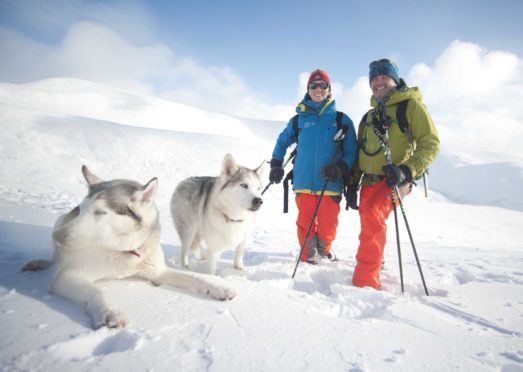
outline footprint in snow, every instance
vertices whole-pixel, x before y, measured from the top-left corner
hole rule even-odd
[[[60,360],[71,360],[80,361],[91,357],[135,350],[139,349],[143,344],[146,337],[142,334],[136,331],[128,330],[121,330],[117,331],[104,328],[87,334],[77,336],[72,339],[56,344],[50,346],[49,351]]]

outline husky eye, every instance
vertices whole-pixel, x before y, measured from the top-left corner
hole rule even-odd
[[[100,210],[96,210],[95,209],[94,214],[98,216],[101,215],[106,215],[107,213],[106,211]]]
[[[124,216],[128,216],[137,221],[140,222],[142,218],[135,213],[131,208],[127,207],[123,207],[121,208],[115,209],[114,213],[115,212],[118,215]]]
[[[115,210],[115,213],[119,215],[125,215],[129,214],[129,212],[128,208],[119,208]]]
[[[247,189],[248,187],[249,186],[245,183],[241,183],[243,184],[240,184],[240,187]]]

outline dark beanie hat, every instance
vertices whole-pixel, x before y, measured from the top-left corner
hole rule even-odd
[[[314,81],[323,81],[330,85],[330,79],[327,73],[324,71],[320,69],[316,69],[318,70],[313,71],[310,76],[308,80],[308,84],[312,83]]]
[[[388,76],[394,80],[398,84],[400,83],[399,70],[395,63],[387,59],[382,59],[375,61],[371,62],[369,66],[369,84],[373,78],[379,75],[384,75]]]

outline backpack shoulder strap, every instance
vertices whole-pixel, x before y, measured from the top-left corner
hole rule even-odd
[[[396,116],[400,130],[403,133],[407,136],[408,141],[412,144],[413,142],[413,138],[410,129],[406,113],[407,113],[407,108],[409,100],[406,100],[399,102],[396,109]]]
[[[298,114],[296,114],[292,119],[293,129],[295,141],[297,142],[298,140],[299,129],[298,124]]]
[[[360,122],[359,126],[360,126],[366,123],[367,121],[367,119],[369,112],[366,112],[363,116]]]
[[[349,128],[349,126],[347,125],[343,125],[342,121],[343,119],[344,113],[339,111],[336,111],[336,119],[337,129],[336,134],[334,138],[334,142],[336,143],[337,152],[340,154],[344,153],[343,152],[343,141],[347,132]]]
[[[337,130],[344,129],[342,130],[346,131],[346,127],[345,129],[342,123],[343,115],[344,115],[343,112],[337,111],[336,112],[336,118]]]

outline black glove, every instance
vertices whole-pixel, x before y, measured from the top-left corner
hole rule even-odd
[[[358,185],[356,184],[352,185],[347,185],[345,198],[346,196],[346,209],[350,208],[355,210],[359,210],[358,203],[358,195],[357,197]]]
[[[394,164],[390,164],[382,167],[383,173],[384,171],[384,176],[386,183],[389,187],[393,188],[405,182],[412,182],[412,179],[410,170],[407,166],[403,165],[398,166]]]
[[[349,176],[350,170],[344,161],[338,160],[335,164],[327,165],[322,169],[320,174],[324,178],[325,182],[337,182],[340,178]]]
[[[284,175],[284,171],[282,167],[283,163],[282,161],[276,159],[272,159],[270,163],[271,168],[269,176],[269,179],[270,183],[274,183],[279,184],[282,180]]]

